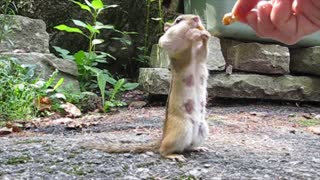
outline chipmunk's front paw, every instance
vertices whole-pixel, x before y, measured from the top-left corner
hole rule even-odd
[[[206,41],[211,37],[211,35],[208,31],[204,30],[205,31],[201,31],[201,38]]]
[[[195,28],[188,30],[188,33],[187,31],[186,36],[189,40],[194,41],[199,41],[203,38],[201,38],[202,34],[200,30]]]

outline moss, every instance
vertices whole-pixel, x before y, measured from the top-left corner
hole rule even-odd
[[[155,165],[155,162],[148,162],[146,163],[139,164],[138,163],[137,168],[149,167]]]
[[[30,161],[32,159],[28,156],[21,156],[19,157],[15,157],[11,158],[8,160],[7,160],[6,164],[11,165],[24,164]]]
[[[196,180],[196,178],[192,176],[184,176],[186,175],[182,176],[176,179],[179,180]]]
[[[53,174],[54,172],[54,170],[52,169],[47,168],[43,169],[44,171],[50,174]]]
[[[29,144],[36,143],[40,143],[43,141],[41,140],[24,140],[26,141],[22,141],[15,143],[18,144]]]
[[[128,165],[124,165],[122,168],[124,172],[127,172],[129,170],[129,166]]]
[[[83,167],[77,166],[73,166],[73,168],[72,173],[76,175],[81,176],[86,175],[86,171],[85,173],[84,170],[81,168]]]
[[[75,158],[77,154],[75,153],[70,153],[69,155],[68,153],[67,159],[71,159]]]
[[[306,119],[308,120],[304,119],[300,119],[302,120],[298,120],[298,124],[301,126],[307,127],[320,125],[320,120],[316,119]]]

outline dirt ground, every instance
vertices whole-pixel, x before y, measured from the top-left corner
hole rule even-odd
[[[122,110],[118,113],[99,115],[89,115],[76,119],[67,118],[54,120],[42,119],[32,122],[28,130],[18,133],[0,137],[0,179],[128,179],[132,180],[139,179],[320,179],[320,136],[310,131],[310,127],[320,125],[320,107],[311,105],[298,107],[294,104],[282,105],[271,103],[251,104],[235,103],[228,104],[216,104],[208,108],[208,119],[211,133],[204,146],[209,147],[209,152],[195,152],[183,154],[187,157],[187,162],[177,162],[161,158],[157,153],[149,152],[138,154],[125,153],[121,154],[109,154],[96,150],[84,149],[79,146],[86,142],[110,143],[115,142],[134,143],[138,142],[145,143],[161,137],[161,129],[165,112],[164,107],[152,107],[134,110]]]

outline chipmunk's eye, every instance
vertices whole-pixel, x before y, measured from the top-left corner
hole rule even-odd
[[[176,18],[175,24],[176,24],[180,23],[183,19],[182,18],[178,18],[177,20]]]

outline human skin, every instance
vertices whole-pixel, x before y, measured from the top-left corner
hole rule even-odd
[[[248,24],[252,29],[256,31],[257,35],[264,38],[269,38],[277,40],[286,44],[290,45],[294,44],[300,40],[305,36],[311,34],[320,30],[320,0],[272,0],[268,1],[252,0],[238,0],[233,8],[232,12],[235,16],[238,21]]]

